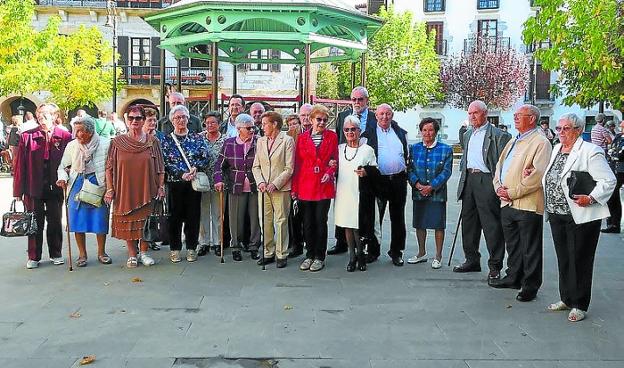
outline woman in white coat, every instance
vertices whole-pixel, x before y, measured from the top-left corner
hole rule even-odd
[[[567,319],[573,323],[584,319],[590,302],[594,259],[600,232],[601,220],[609,216],[607,203],[615,187],[616,179],[606,160],[604,150],[593,144],[583,141],[581,136],[585,123],[576,115],[571,113],[561,116],[556,127],[561,142],[555,146],[543,180],[545,195],[545,219],[549,221],[558,262],[559,274],[559,286],[561,301],[548,305],[548,310],[553,311],[571,310]],[[588,172],[595,182],[595,186],[588,195],[569,195],[568,179],[573,171]]]
[[[76,263],[79,268],[87,266],[86,233],[95,233],[97,241],[97,252],[99,263],[110,264],[112,259],[105,253],[105,244],[109,226],[108,222],[109,216],[108,206],[100,199],[99,206],[79,200],[78,194],[87,181],[100,189],[103,195],[105,188],[105,165],[111,139],[99,136],[95,130],[95,121],[90,117],[77,118],[74,124],[74,130],[76,139],[68,143],[57,171],[58,177],[57,186],[68,189],[69,193],[66,199],[69,213],[69,231],[74,232],[79,252],[79,256]]]

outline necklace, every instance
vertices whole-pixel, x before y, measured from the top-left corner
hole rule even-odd
[[[347,150],[348,144],[345,144],[343,155],[344,153],[344,156],[345,160],[350,161],[352,161],[357,155],[359,148],[359,144],[356,148],[354,155],[350,158],[347,157]]]

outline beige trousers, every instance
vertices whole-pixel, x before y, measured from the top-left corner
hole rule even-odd
[[[259,221],[264,223],[262,227],[264,246],[264,253],[265,257],[271,257],[275,256],[279,259],[285,259],[288,255],[288,218],[290,210],[290,204],[291,200],[290,191],[277,191],[272,193],[265,192],[264,194],[258,193],[258,204]],[[264,212],[262,212],[262,203],[264,197]]]

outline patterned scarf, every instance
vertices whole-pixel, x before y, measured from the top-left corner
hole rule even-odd
[[[72,162],[72,168],[75,172],[85,174],[89,174],[95,172],[95,167],[93,159],[93,155],[99,145],[100,140],[97,132],[94,132],[92,136],[90,141],[86,144],[79,143]]]

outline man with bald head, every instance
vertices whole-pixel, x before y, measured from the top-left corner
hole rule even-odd
[[[460,180],[458,186],[458,200],[462,200],[462,210],[461,214],[463,247],[465,258],[465,262],[453,268],[454,272],[481,272],[479,246],[482,229],[484,234],[489,254],[488,264],[489,268],[488,280],[499,279],[505,251],[503,234],[500,217],[500,200],[493,187],[493,179],[497,163],[504,147],[511,138],[510,134],[502,131],[488,122],[487,118],[488,110],[484,102],[477,100],[469,105],[468,111],[470,127],[466,131],[461,139],[463,152],[460,164]]]
[[[493,183],[495,191],[501,202],[501,221],[508,255],[506,274],[505,278],[489,280],[489,285],[496,288],[504,288],[521,289],[515,298],[519,301],[526,302],[534,299],[542,282],[542,261],[544,197],[542,183],[542,179],[550,159],[552,148],[550,142],[538,126],[540,115],[539,109],[533,105],[527,104],[518,108],[514,115],[514,125],[519,134],[508,142],[501,154],[495,172]]]
[[[173,125],[169,118],[168,114],[163,114],[163,116],[158,123],[159,131],[166,135],[170,134],[174,131]],[[183,94],[178,92],[171,92],[168,97],[169,108],[172,109],[176,106],[181,105],[185,105],[185,98]],[[191,132],[199,133],[203,130],[201,122],[199,118],[191,114],[188,121],[187,129]]]
[[[263,136],[264,134],[262,127],[262,121],[261,117],[262,115],[265,111],[265,107],[264,106],[261,102],[254,102],[250,107],[250,114],[254,120],[255,132],[256,135]]]

